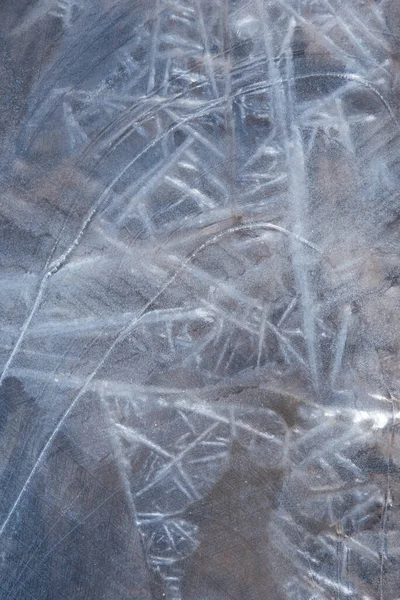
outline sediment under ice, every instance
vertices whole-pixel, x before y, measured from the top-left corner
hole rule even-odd
[[[395,0],[3,0],[0,9],[1,264],[0,513],[0,597],[5,600],[341,600],[394,600],[400,596],[399,313],[400,11]]]

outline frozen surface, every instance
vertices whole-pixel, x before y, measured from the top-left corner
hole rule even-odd
[[[0,186],[0,322],[0,598],[7,600],[394,600],[400,596],[400,449],[399,445],[400,171],[400,8],[395,0],[2,0],[0,10]]]

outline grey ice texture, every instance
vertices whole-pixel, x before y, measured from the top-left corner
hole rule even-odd
[[[399,288],[400,12],[396,0],[2,0],[0,10],[0,203],[1,317],[0,352],[0,599],[7,600],[395,600],[400,597]]]

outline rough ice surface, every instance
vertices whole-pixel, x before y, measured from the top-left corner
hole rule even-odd
[[[2,0],[0,11],[1,270],[0,539],[0,598],[4,600],[394,600],[400,596],[399,308],[400,10],[394,0]]]

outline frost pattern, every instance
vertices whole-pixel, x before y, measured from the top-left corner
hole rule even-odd
[[[399,335],[398,73],[400,14],[394,1],[328,0],[40,0],[18,3],[8,1],[0,8],[3,53],[2,96],[1,300],[0,513],[0,591],[5,600],[72,598],[199,600],[234,598],[292,600],[395,599],[399,588],[398,457]]]

